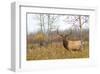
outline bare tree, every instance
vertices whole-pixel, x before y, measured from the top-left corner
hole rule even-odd
[[[44,14],[40,14],[40,19],[39,17],[40,23],[40,25],[39,23],[41,30],[41,32],[45,33],[45,22],[44,24],[45,15]]]
[[[80,15],[78,16],[79,18],[79,24],[80,30],[81,34],[80,32],[81,36],[80,34],[81,42],[81,47],[83,50],[83,45],[82,32],[82,26],[89,21],[88,20],[87,18],[89,17],[85,15],[84,16]],[[83,18],[83,22],[82,20]]]
[[[52,39],[51,37],[53,36],[50,37],[50,35],[53,29],[55,29],[55,27],[54,24],[57,20],[58,19],[58,15],[51,15],[51,14],[47,14],[47,17],[48,17],[48,30],[47,30],[47,33],[48,33],[48,40],[51,43],[51,46],[52,46],[52,40],[50,41],[50,39]],[[49,38],[51,38],[49,39]]]
[[[37,15],[36,13],[36,20],[38,21],[38,25],[40,29],[40,31],[39,29],[36,35],[35,40],[37,40],[38,43],[39,41],[40,46],[43,46],[43,42],[44,43],[46,39],[46,34],[45,36],[46,31],[45,26],[45,16],[46,18],[45,14],[39,14]]]

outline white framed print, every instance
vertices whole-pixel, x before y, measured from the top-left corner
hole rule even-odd
[[[65,69],[72,67],[88,67],[95,66],[96,64],[96,54],[94,48],[95,50],[95,18],[95,8],[73,7],[73,8],[68,6],[68,7],[63,8],[65,7],[39,6],[34,6],[34,4],[30,3],[15,2],[11,4],[11,41],[12,45],[11,52],[11,69],[14,71],[27,71],[32,70],[30,71],[39,70],[43,70],[61,68],[67,68]]]

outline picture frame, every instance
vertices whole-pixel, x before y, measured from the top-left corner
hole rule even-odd
[[[73,7],[75,8],[69,7],[71,6],[65,8],[63,7],[54,7],[50,6],[52,7],[44,6],[34,6],[34,2],[33,4],[31,3],[15,2],[14,1],[11,5],[11,69],[14,71],[28,71],[41,70],[54,69],[58,68],[57,69],[65,68],[65,69],[73,67],[73,68],[80,67],[89,67],[96,66],[96,55],[95,42],[94,37],[95,39],[94,33],[95,35],[95,21],[96,17],[95,13],[96,9],[95,8],[79,7]],[[84,57],[86,58],[70,58],[72,59],[68,58],[64,58],[63,60],[63,58],[57,59],[59,58],[51,59],[53,58],[49,59],[45,59],[39,60],[41,59],[28,61],[26,55],[27,57],[27,39],[28,27],[27,29],[28,25],[28,14],[32,14],[32,13],[35,14],[46,14],[55,15],[53,14],[58,15],[75,15],[73,16],[79,15],[83,15],[81,16],[88,15],[89,17],[89,51],[88,58]],[[33,26],[34,27],[33,29],[37,28],[34,26]],[[75,54],[77,52],[76,50]],[[34,31],[36,30],[31,30]],[[33,16],[35,15],[31,15]],[[36,22],[35,20],[34,22]],[[79,52],[81,52],[80,50]]]

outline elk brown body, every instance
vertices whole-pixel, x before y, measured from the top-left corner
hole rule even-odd
[[[68,41],[68,49],[73,50],[80,50],[81,48],[81,41],[79,40],[77,41]]]
[[[63,45],[65,49],[70,50],[80,50],[81,48],[81,41],[79,40],[73,41],[69,40],[65,40],[67,39],[63,37]]]

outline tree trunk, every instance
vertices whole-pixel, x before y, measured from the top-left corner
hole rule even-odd
[[[83,48],[83,44],[82,33],[82,26],[81,19],[81,15],[79,15],[79,21],[80,29],[80,33],[81,45],[81,51]]]

